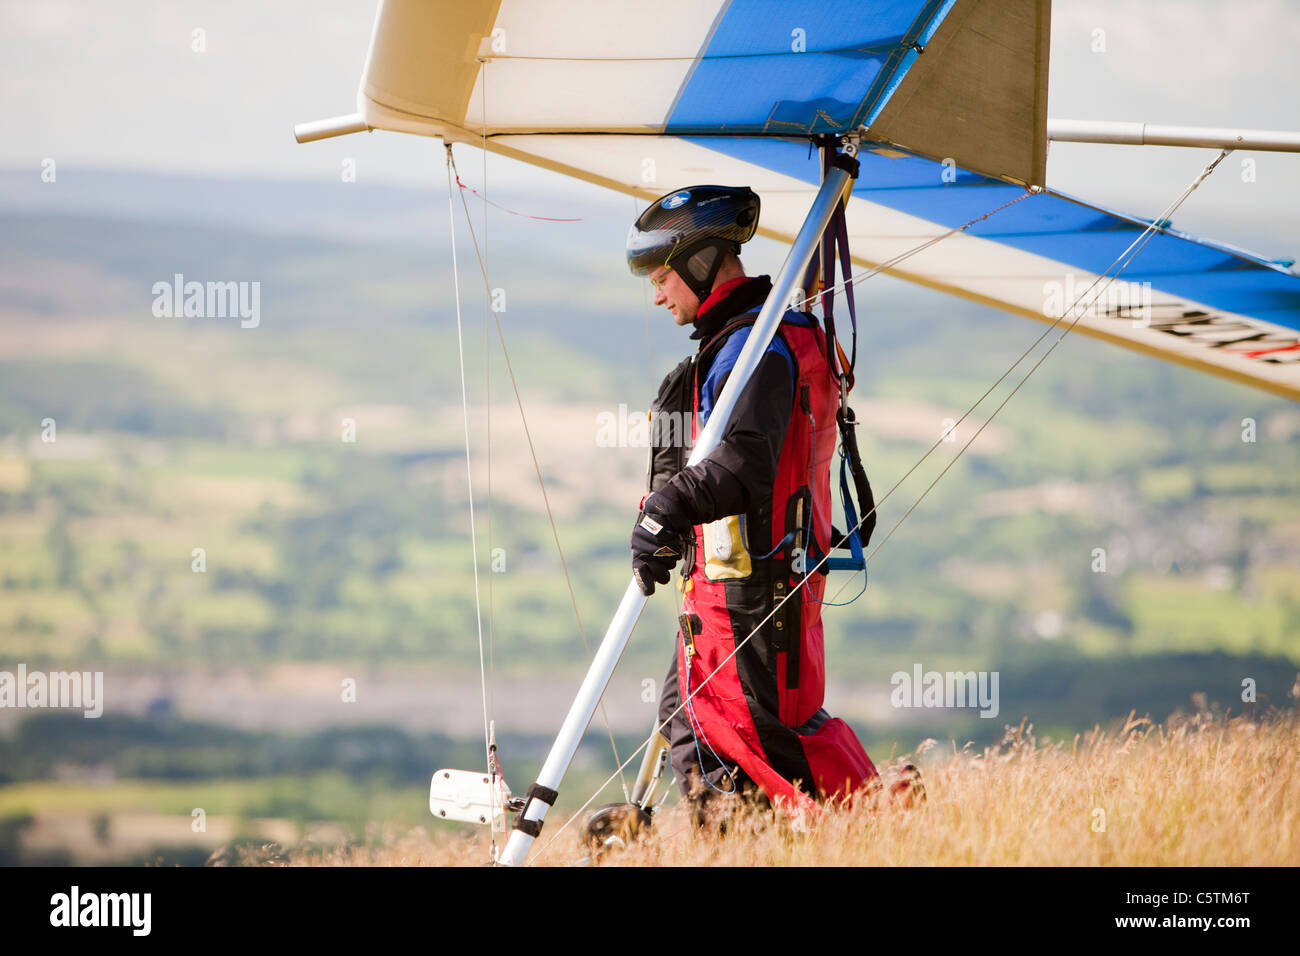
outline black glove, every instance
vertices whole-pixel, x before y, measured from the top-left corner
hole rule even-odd
[[[632,533],[631,542],[633,573],[637,585],[646,597],[653,594],[656,582],[667,585],[671,577],[671,572],[685,551],[687,534],[691,527],[678,517],[679,511],[673,507],[673,500],[663,493],[651,493],[642,501],[642,509]]]

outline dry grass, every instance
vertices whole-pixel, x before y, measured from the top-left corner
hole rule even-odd
[[[803,833],[782,816],[748,810],[734,817],[724,837],[695,829],[678,808],[661,812],[650,834],[629,848],[606,853],[595,865],[839,866],[844,865],[1147,865],[1300,865],[1300,796],[1300,720],[1292,711],[1255,720],[1201,714],[1173,719],[1160,727],[1140,718],[1108,733],[1098,729],[1067,742],[1036,741],[1031,726],[1010,731],[999,745],[977,754],[968,749],[944,756],[922,747],[884,770],[887,781],[908,760],[921,759],[928,801],[912,810],[886,801],[882,806],[830,807]],[[335,865],[476,865],[486,861],[486,834],[476,838],[430,836],[422,829],[381,839],[380,845],[343,847],[323,854],[290,853],[275,862]],[[560,821],[551,820],[530,858],[537,865],[570,865],[590,856],[579,840],[577,823],[560,832]]]

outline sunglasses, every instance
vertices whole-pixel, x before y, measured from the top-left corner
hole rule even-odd
[[[667,268],[658,276],[650,276],[649,280],[653,288],[657,290],[661,288],[671,274],[673,270]]]

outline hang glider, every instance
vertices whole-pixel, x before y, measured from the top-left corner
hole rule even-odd
[[[683,183],[714,182],[750,185],[764,201],[760,233],[788,244],[798,230],[821,171],[808,137],[866,128],[847,218],[854,263],[871,268],[1006,203],[1029,186],[1042,191],[889,270],[901,278],[1039,320],[1053,321],[1070,290],[1084,290],[1150,222],[1053,191],[1045,183],[1048,124],[1046,110],[1050,2],[1041,0],[666,0],[653,6],[622,0],[593,4],[571,0],[382,0],[362,79],[356,114],[299,128],[300,139],[377,128],[461,141],[649,200]],[[1294,398],[1300,398],[1300,278],[1290,260],[1276,260],[1185,234],[1166,224],[1125,272],[1124,282],[1079,321],[1076,331]],[[1295,137],[1274,133],[1271,148],[1300,149]],[[1110,140],[1141,143],[1141,129]],[[1087,138],[1074,123],[1060,138]]]
[[[1300,279],[1289,262],[1275,261],[1055,192],[1045,185],[1048,138],[1140,142],[1300,151],[1300,135],[1254,131],[1192,130],[1049,122],[1046,113],[1050,0],[673,0],[648,5],[630,0],[381,0],[354,114],[300,125],[299,142],[377,128],[473,145],[649,200],[681,186],[705,182],[748,185],[762,196],[761,232],[791,248],[690,459],[693,464],[716,447],[742,389],[829,233],[847,237],[853,263],[1056,325],[1068,314],[1072,329],[1293,398],[1300,398]],[[519,813],[500,863],[523,864],[647,599],[630,582],[548,757],[525,797],[512,799],[497,775],[494,731],[485,713],[488,773],[435,777],[430,806],[448,817],[496,821],[504,804]],[[645,809],[664,760],[659,726],[647,742],[643,771],[629,799],[634,810]],[[1125,292],[1074,313],[1075,295],[1095,286]]]

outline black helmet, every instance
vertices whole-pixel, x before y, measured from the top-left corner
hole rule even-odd
[[[633,275],[645,276],[658,267],[669,264],[702,302],[707,298],[727,252],[738,253],[741,244],[751,239],[756,231],[760,208],[759,196],[749,188],[700,185],[673,192],[657,200],[640,215],[629,231],[627,242],[627,260]]]

